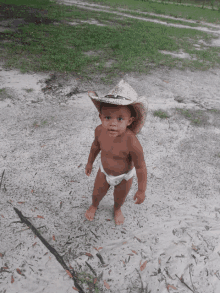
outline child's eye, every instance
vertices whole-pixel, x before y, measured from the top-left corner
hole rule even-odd
[[[123,120],[123,118],[121,117],[118,118],[120,121]],[[121,119],[121,120],[120,120],[120,119]]]
[[[108,120],[110,119],[110,116],[108,116],[104,117]]]

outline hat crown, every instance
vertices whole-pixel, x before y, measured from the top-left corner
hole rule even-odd
[[[122,79],[106,96],[112,96],[112,95],[116,98],[118,96],[128,99],[132,102],[133,102],[137,101],[138,97],[138,95],[134,89],[126,82]]]

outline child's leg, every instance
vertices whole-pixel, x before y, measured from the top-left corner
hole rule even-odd
[[[133,177],[127,181],[124,178],[119,185],[115,186],[114,191],[114,205],[115,223],[118,225],[122,224],[124,221],[124,217],[121,211],[121,207],[123,204],[129,192],[133,181]]]
[[[95,180],[93,193],[92,197],[92,204],[87,211],[86,210],[85,216],[88,220],[92,221],[94,217],[96,211],[99,204],[99,203],[106,194],[110,186],[108,183],[107,183],[105,174],[100,171],[102,170],[99,169]]]

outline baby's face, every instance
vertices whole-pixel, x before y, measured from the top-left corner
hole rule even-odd
[[[101,120],[102,124],[102,125],[106,130],[110,137],[116,137],[121,135],[126,132],[127,126],[128,126],[133,122],[134,118],[133,116],[132,118],[129,110],[126,106],[108,107],[104,107],[103,105],[101,113],[102,112],[99,116]]]

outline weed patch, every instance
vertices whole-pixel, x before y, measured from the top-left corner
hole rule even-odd
[[[41,10],[37,5],[24,7],[10,4],[8,7],[10,18],[14,10],[16,17],[22,16],[26,22],[21,22],[16,26],[14,31],[5,31],[0,33],[1,45],[0,56],[5,62],[5,66],[9,68],[18,68],[24,73],[30,71],[42,71],[69,72],[75,75],[80,75],[89,78],[93,74],[102,74],[108,79],[122,72],[148,72],[152,67],[152,65],[157,66],[179,67],[179,59],[166,56],[160,52],[161,50],[173,52],[182,49],[190,55],[195,55],[195,60],[182,60],[181,64],[181,68],[189,67],[201,69],[210,67],[220,63],[220,57],[216,49],[212,48],[207,52],[195,50],[191,40],[208,39],[207,34],[193,30],[168,27],[158,24],[131,19],[122,20],[110,13],[100,12],[86,11],[73,6],[58,5],[53,3],[43,5]],[[75,19],[80,20],[85,20],[96,19],[100,22],[109,21],[117,25],[98,26],[94,24],[85,23],[72,26],[68,22]],[[42,21],[38,22],[32,18],[33,12]],[[109,60],[113,60],[115,62],[108,63]],[[88,54],[88,52],[93,52],[93,54]]]

